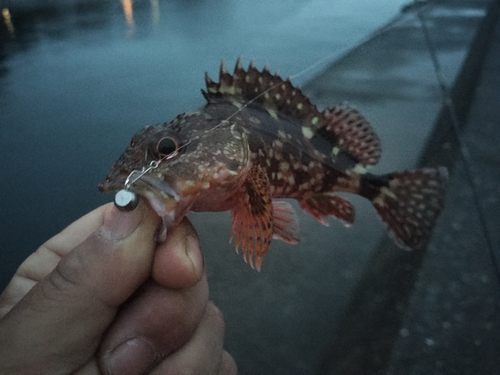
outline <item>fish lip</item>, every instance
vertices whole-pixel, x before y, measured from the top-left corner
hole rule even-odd
[[[157,233],[157,240],[162,243],[166,238],[167,229],[173,225],[177,216],[177,208],[180,201],[180,196],[171,186],[171,185],[162,179],[151,176],[143,175],[137,182],[139,185],[139,191],[143,190],[138,194],[142,195],[145,200],[147,200],[150,206],[162,220],[162,224],[159,231]]]
[[[116,192],[124,188],[124,183],[125,179],[119,183],[116,181],[107,181],[103,182],[98,185],[98,188],[100,192],[107,193]]]
[[[163,228],[159,233],[161,239],[166,232],[166,228],[174,224],[176,216],[177,206],[181,199],[181,197],[172,187],[169,183],[160,178],[148,175],[144,175],[127,186],[126,179],[119,179],[112,181],[107,181],[99,185],[99,189],[103,192],[117,192],[123,189],[129,190],[137,194],[145,199],[158,216],[162,217],[163,224]]]
[[[164,193],[171,199],[178,201],[180,200],[180,196],[169,183],[161,179],[151,176],[145,175],[127,186],[126,179],[122,179],[113,181],[106,181],[98,185],[99,190],[106,193],[115,192],[124,189],[132,191],[141,195],[146,195],[145,190],[151,189],[153,194],[156,195],[160,192]]]
[[[179,194],[172,188],[172,186],[165,181],[161,179],[146,175],[145,175],[140,178],[140,179],[148,185],[152,187],[157,190],[166,194],[171,198],[173,198],[177,202],[180,198]]]

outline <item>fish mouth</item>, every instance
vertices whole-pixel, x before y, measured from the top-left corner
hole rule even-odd
[[[161,179],[145,175],[135,182],[137,186],[137,193],[145,198],[149,203],[151,207],[156,213],[159,216],[163,219],[165,225],[170,226],[174,225],[176,207],[181,198],[180,196],[169,183]],[[130,189],[135,190],[133,184]]]
[[[127,190],[146,198],[150,202],[157,213],[161,216],[167,213],[166,211],[167,207],[174,209],[175,203],[180,201],[181,197],[173,187],[167,182],[160,178],[146,175],[143,175],[138,179],[127,185],[126,183],[126,179],[120,179],[104,182],[99,185],[99,190],[106,193],[117,192],[121,190]]]
[[[181,200],[179,194],[174,190],[170,184],[165,181],[161,179],[146,175],[143,175],[140,180],[144,182],[148,185],[162,194],[164,198],[171,199],[177,201]]]
[[[184,190],[181,184],[174,189],[176,179],[173,178],[174,183],[162,179],[151,175],[144,175],[131,186],[131,189],[148,201],[149,205],[162,220],[162,222],[155,236],[155,240],[160,243],[166,240],[168,229],[178,225],[182,219],[188,212],[196,199],[197,195]],[[133,185],[137,185],[135,189]]]
[[[157,191],[160,194],[165,198],[173,199],[177,201],[180,199],[180,195],[176,191],[169,183],[160,178],[144,174],[131,182],[128,182],[128,178],[121,176],[115,179],[111,179],[109,178],[98,186],[99,191],[106,193],[115,192],[124,189],[133,191],[140,195],[144,195],[144,192],[151,190]]]

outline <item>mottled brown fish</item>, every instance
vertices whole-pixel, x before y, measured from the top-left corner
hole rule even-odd
[[[114,165],[105,182],[98,187],[105,192],[119,191],[124,188],[146,199],[163,220],[162,238],[166,235],[167,228],[177,225],[189,211],[232,211],[232,238],[236,238],[236,251],[241,246],[244,259],[259,269],[273,237],[294,245],[299,239],[297,216],[290,204],[275,198],[292,198],[297,200],[301,208],[327,226],[327,216],[333,216],[347,224],[354,222],[355,211],[351,203],[336,194],[343,191],[358,194],[370,200],[397,244],[410,249],[421,245],[429,235],[442,209],[447,176],[445,168],[434,169],[426,168],[377,176],[366,172],[367,168],[377,163],[381,155],[380,141],[366,119],[355,110],[346,105],[339,105],[321,112],[288,80],[282,80],[278,74],[272,75],[267,68],[259,72],[252,63],[245,71],[238,58],[234,73],[230,75],[222,62],[218,84],[206,76],[206,92],[201,90],[208,103],[199,110],[179,115],[171,122],[146,127],[134,135],[129,146]]]

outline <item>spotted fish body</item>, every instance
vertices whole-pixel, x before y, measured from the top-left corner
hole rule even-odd
[[[146,127],[134,135],[130,145],[115,164],[100,190],[108,192],[121,190],[129,177],[127,188],[148,200],[152,207],[163,219],[163,238],[168,228],[177,225],[188,211],[232,211],[232,238],[236,238],[236,251],[241,247],[244,259],[259,268],[273,238],[277,238],[293,244],[299,241],[297,216],[290,204],[275,198],[292,198],[297,200],[301,208],[327,226],[327,216],[333,216],[347,224],[354,223],[355,210],[350,202],[335,193],[346,192],[358,194],[370,200],[398,245],[410,249],[420,246],[429,235],[443,207],[447,170],[427,168],[378,176],[366,172],[367,168],[377,163],[381,154],[380,141],[366,119],[355,110],[346,105],[339,105],[321,112],[288,79],[283,81],[277,73],[273,75],[265,68],[260,72],[252,63],[246,71],[238,59],[234,72],[230,75],[222,62],[218,83],[206,76],[206,91],[201,90],[208,103],[199,110],[177,116],[172,122]],[[130,183],[135,170],[144,172]]]

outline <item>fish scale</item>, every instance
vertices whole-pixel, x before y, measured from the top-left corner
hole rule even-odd
[[[252,62],[246,71],[238,58],[233,74],[229,73],[222,61],[218,83],[205,74],[206,90],[201,90],[208,104],[197,110],[181,114],[170,122],[146,127],[136,133],[100,188],[103,192],[116,192],[124,188],[146,199],[163,221],[158,240],[165,239],[168,229],[178,224],[189,211],[230,211],[232,219],[231,239],[235,239],[236,251],[241,248],[244,260],[259,269],[273,239],[280,239],[293,245],[300,240],[297,215],[289,203],[276,199],[287,198],[297,199],[300,207],[324,225],[328,225],[328,217],[334,217],[349,225],[355,221],[355,209],[347,199],[338,196],[336,192],[351,192],[370,200],[389,233],[398,245],[406,249],[413,249],[425,243],[443,207],[447,177],[446,168],[427,168],[397,172],[379,176],[368,173],[367,168],[376,164],[382,154],[380,141],[367,119],[355,109],[343,102],[321,112],[289,79],[283,80],[277,73],[272,75],[268,68],[259,71]],[[128,177],[138,172],[141,176],[125,186]]]

